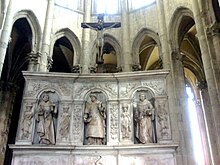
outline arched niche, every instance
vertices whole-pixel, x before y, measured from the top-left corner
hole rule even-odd
[[[133,42],[132,49],[133,60],[134,64],[137,64],[141,66],[141,70],[147,70],[162,69],[162,63],[161,52],[161,48],[158,34],[151,30],[146,28],[144,28],[138,33]]]
[[[100,66],[98,66],[98,72],[111,73],[117,72],[117,68],[121,66],[122,64],[121,48],[121,47],[117,39],[112,36],[108,34],[104,34],[104,40],[103,53],[103,57],[104,61],[102,65]],[[95,42],[95,40],[92,49],[92,59],[90,64],[91,66],[95,64],[96,64],[96,51],[97,53]]]
[[[79,41],[77,37],[70,29],[66,28],[65,28],[56,32],[54,36],[53,36],[51,40],[50,55],[53,61],[52,66],[50,70],[50,72],[64,72],[68,73],[73,72],[73,67],[74,65],[78,65],[80,63],[81,47],[80,41]]]

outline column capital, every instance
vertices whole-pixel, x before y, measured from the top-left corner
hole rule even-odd
[[[37,64],[40,62],[38,61],[39,59],[42,55],[40,52],[35,52],[31,51],[33,52],[28,53],[28,58],[31,64],[32,63]]]
[[[49,71],[52,67],[53,61],[52,57],[48,56],[47,57],[47,70]]]
[[[77,64],[72,67],[72,72],[75,73],[81,73],[82,68],[83,67],[79,65],[81,64]]]
[[[216,22],[214,23],[209,27],[206,28],[206,34],[209,36],[219,35],[220,33],[220,23]]]
[[[96,73],[97,71],[97,65],[93,66],[91,66],[89,67],[90,73]]]
[[[172,50],[171,56],[173,61],[174,60],[181,61],[182,62],[185,55],[183,53],[179,53],[181,52],[177,50]]]
[[[141,69],[141,65],[139,64],[133,64],[132,67],[132,71],[140,71]]]
[[[116,72],[122,72],[122,66],[118,66],[117,68],[116,66]]]
[[[201,90],[206,89],[207,88],[207,84],[206,80],[202,80],[204,81],[201,81],[197,83],[197,87]]]

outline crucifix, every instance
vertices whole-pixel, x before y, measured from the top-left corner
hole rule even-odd
[[[103,50],[104,42],[103,31],[107,29],[113,28],[117,28],[121,27],[121,23],[119,22],[104,22],[104,14],[99,14],[97,17],[98,22],[96,23],[81,23],[81,27],[84,28],[89,28],[96,31],[97,33],[97,37],[95,42],[97,50],[97,54],[96,59],[97,64],[103,64],[104,60],[103,59]]]

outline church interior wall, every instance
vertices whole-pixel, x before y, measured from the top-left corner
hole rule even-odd
[[[14,6],[14,10],[12,11],[14,16],[16,17],[16,14],[20,11],[24,10],[28,10],[32,11],[35,15],[41,27],[42,30],[44,27],[45,17],[46,15],[47,1],[43,0],[35,1],[22,0]]]

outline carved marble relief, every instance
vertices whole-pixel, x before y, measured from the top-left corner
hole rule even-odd
[[[134,127],[135,139],[135,143],[140,143],[144,144],[151,143],[155,143],[156,141],[155,121],[155,109],[152,102],[153,98],[150,92],[148,91],[138,91],[135,96],[137,100],[137,98],[138,96],[139,100],[134,102]]]
[[[157,99],[156,103],[157,109],[157,116],[158,138],[161,140],[166,140],[171,139],[171,134],[170,125],[168,109],[167,101],[163,99]]]
[[[30,139],[30,138],[32,131],[31,127],[32,125],[32,118],[34,117],[34,113],[32,109],[36,106],[33,104],[27,103],[25,107],[25,111],[23,112],[23,116],[21,130],[21,139]]]
[[[126,98],[126,97],[130,96],[132,90],[133,90],[137,87],[137,83],[133,83],[129,82],[130,83],[125,83],[121,84],[120,89],[120,97]]]
[[[130,139],[131,135],[131,128],[132,130],[131,124],[132,124],[131,120],[131,116],[129,107],[127,103],[125,103],[122,105],[121,120],[121,127],[122,139],[125,140],[126,140]]]
[[[62,114],[60,116],[60,122],[59,133],[60,139],[65,141],[69,140],[70,128],[71,115],[70,114],[70,105],[66,104],[64,104],[62,110],[63,108]]]
[[[155,80],[145,81],[142,82],[142,86],[144,86],[148,87],[152,89],[156,95],[164,95],[166,94],[165,81],[160,79],[156,80],[155,78]]]
[[[53,144],[57,143],[55,142],[56,136],[55,138],[56,133],[57,117],[58,112],[59,108],[59,102],[58,97],[56,93],[52,91],[46,91],[41,94],[41,95],[35,111],[35,117],[36,125],[34,143],[45,144]]]
[[[83,109],[83,105],[79,104],[75,104],[74,107],[72,114],[73,118],[72,116],[72,135],[73,139],[72,139],[74,144],[80,144],[82,140],[81,139],[82,133],[83,135],[82,129],[83,131],[82,119]]]
[[[104,90],[104,91],[109,94],[107,95],[111,98],[117,98],[118,96],[118,91],[117,84],[113,82],[106,82],[102,83],[77,83],[74,85],[75,97],[73,98],[78,99],[82,99],[87,92],[91,90],[100,89]]]
[[[102,145],[106,144],[106,106],[102,101],[102,99],[99,99],[104,97],[104,94],[96,92],[94,92],[89,94],[89,98],[85,105],[84,115],[83,120],[84,118],[85,128],[85,137],[84,144],[89,145]]]
[[[71,84],[69,81],[69,83],[65,81],[48,81],[50,80],[46,81],[40,81],[34,80],[36,81],[31,81],[29,82],[30,86],[29,84],[27,91],[28,90],[26,94],[26,96],[31,97],[33,97],[41,91],[41,90],[46,89],[51,89],[51,88],[59,90],[62,95],[66,96],[70,96],[72,88],[70,84]]]
[[[119,124],[118,117],[119,114],[118,109],[118,104],[114,103],[110,103],[109,106],[110,112],[109,116],[110,114],[110,127],[109,125],[110,131],[110,137],[112,141],[113,139],[113,141],[118,139]]]

